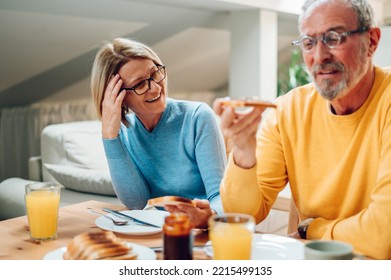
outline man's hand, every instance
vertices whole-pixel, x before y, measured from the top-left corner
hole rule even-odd
[[[256,135],[262,116],[262,114],[266,107],[261,107],[253,108],[246,112],[236,112],[233,107],[223,105],[224,99],[216,99],[213,105],[213,109],[217,115],[221,116],[221,127],[223,134],[227,139],[231,139],[234,144],[233,156],[235,164],[243,168],[252,168],[256,163],[255,151],[256,149]]]

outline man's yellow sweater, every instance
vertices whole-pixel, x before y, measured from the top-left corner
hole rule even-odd
[[[258,222],[263,220],[267,215],[278,194],[289,181],[293,197],[302,220],[310,217],[315,219],[307,230],[307,239],[332,239],[344,241],[353,245],[357,251],[374,258],[391,259],[391,73],[376,67],[374,85],[368,98],[359,110],[349,115],[333,115],[330,110],[330,104],[319,95],[313,84],[298,88],[277,99],[277,109],[272,111],[262,124],[258,137],[257,154],[257,165],[250,169],[242,169],[235,165],[231,157],[220,188],[225,212],[244,212],[255,216]]]

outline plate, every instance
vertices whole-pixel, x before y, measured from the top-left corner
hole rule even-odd
[[[95,220],[95,224],[100,228],[106,230],[112,231],[118,233],[129,235],[144,235],[155,234],[161,232],[162,228],[153,227],[144,225],[140,225],[133,222],[129,221],[129,224],[122,226],[117,226],[113,224],[110,220],[102,216],[100,216]],[[120,211],[121,213],[131,215],[131,216],[149,223],[163,226],[165,217],[170,214],[166,211],[156,210],[126,210],[124,211]],[[105,215],[113,218],[117,220],[124,220],[112,214],[107,214]]]
[[[288,237],[271,234],[254,234],[253,239],[251,260],[300,260],[304,259],[304,244],[300,241],[296,239]],[[205,246],[205,251],[208,256],[213,257],[213,250],[211,246]],[[210,245],[211,243],[209,240],[206,245]]]
[[[156,260],[157,256],[153,250],[147,247],[133,243],[127,242],[128,246],[132,246],[135,253],[137,253],[137,260]],[[63,260],[63,254],[66,252],[67,248],[65,247],[61,247],[61,248],[51,251],[45,255],[43,259],[46,260]]]

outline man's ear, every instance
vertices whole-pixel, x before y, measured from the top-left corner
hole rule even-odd
[[[379,27],[372,27],[374,28],[370,28],[368,32],[369,32],[370,38],[369,52],[368,55],[372,57],[374,54],[378,46],[381,36],[381,31]]]

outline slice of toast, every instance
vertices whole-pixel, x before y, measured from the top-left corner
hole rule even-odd
[[[160,197],[149,199],[147,204],[148,206],[163,207],[167,205],[171,205],[186,204],[190,205],[195,206],[195,203],[191,199],[183,197],[177,196],[163,196],[161,197]]]
[[[95,244],[99,244],[112,242],[116,237],[113,232],[107,231],[106,232],[90,233],[83,233],[79,234],[73,238],[71,242],[68,244],[66,253],[63,255],[64,259],[74,259],[72,260],[81,259],[85,259],[85,256],[83,256],[83,252],[91,245]]]
[[[106,244],[106,245],[93,250],[87,255],[86,259],[89,260],[100,260],[115,257],[126,255],[130,253],[132,249],[125,245],[121,244]]]
[[[276,104],[268,101],[256,100],[247,99],[249,100],[244,99],[246,100],[226,100],[222,101],[222,105],[224,106],[237,107],[265,107],[276,108],[277,106]]]
[[[128,245],[125,241],[115,236],[114,232],[108,231],[104,232],[90,233],[82,233],[74,237],[68,245],[66,251],[63,256],[63,260],[92,260],[115,259],[120,259],[124,260],[129,259],[136,259],[138,255],[134,252],[132,247]]]

